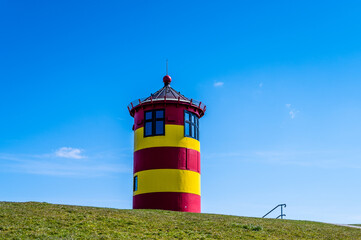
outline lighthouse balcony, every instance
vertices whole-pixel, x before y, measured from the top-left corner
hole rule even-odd
[[[203,110],[203,113],[206,109],[206,105],[200,101],[192,99],[188,100],[190,99],[173,98],[169,98],[165,97],[161,99],[160,98],[154,99],[147,97],[149,98],[144,98],[135,100],[131,102],[128,106],[128,109],[130,112],[135,108],[141,105],[146,104],[160,103],[164,102],[175,103],[179,103],[184,104],[191,105],[195,107],[199,108]]]

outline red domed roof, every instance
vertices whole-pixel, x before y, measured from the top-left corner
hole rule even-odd
[[[197,108],[201,110],[201,115],[202,117],[206,109],[206,107],[202,102],[192,99],[190,99],[175,90],[170,86],[171,78],[168,74],[163,77],[164,86],[160,89],[148,97],[136,100],[132,102],[128,105],[128,109],[133,117],[134,112],[132,113],[133,109],[136,108],[141,105],[144,104],[156,103],[157,101],[168,102],[173,102],[179,104],[187,104]]]

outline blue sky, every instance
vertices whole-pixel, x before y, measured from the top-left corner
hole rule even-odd
[[[271,1],[183,1],[177,3],[173,1],[6,1],[0,1],[0,201],[35,201],[121,208],[131,208],[132,194],[132,154],[133,143],[132,120],[126,107],[130,101],[146,96],[162,87],[162,78],[165,73],[165,61],[169,58],[169,72],[173,79],[172,86],[186,96],[205,102],[207,106],[206,114],[201,120],[200,132],[202,163],[202,212],[260,217],[278,203],[287,203],[286,218],[342,223],[361,223],[361,140],[361,30],[360,3],[348,1]]]

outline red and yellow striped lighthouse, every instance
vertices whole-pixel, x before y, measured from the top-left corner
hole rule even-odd
[[[147,98],[134,101],[127,107],[131,116],[134,117],[134,165],[133,188],[133,209],[158,209],[191,212],[201,212],[200,167],[199,119],[203,116],[206,109],[205,105],[201,102],[187,98],[170,87],[171,77],[167,75],[163,78],[164,87]]]

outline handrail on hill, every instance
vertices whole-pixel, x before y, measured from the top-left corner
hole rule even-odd
[[[283,207],[286,207],[286,204],[280,204],[278,205],[271,210],[262,217],[263,218],[264,218],[269,214],[279,207],[281,208],[281,214],[275,219],[280,219],[278,218],[284,219],[282,218],[286,216],[287,215],[283,214]]]

